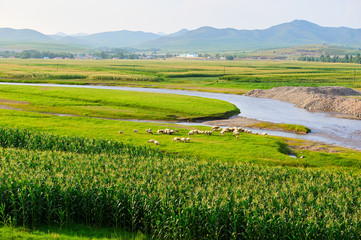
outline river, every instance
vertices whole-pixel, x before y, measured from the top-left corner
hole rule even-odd
[[[110,86],[80,85],[37,84],[17,83],[5,83],[0,84],[7,85],[49,86],[50,87],[68,87],[100,89],[131,91],[161,93],[185,95],[190,96],[194,96],[217,99],[229,102],[233,104],[239,108],[241,112],[239,116],[277,123],[283,123],[303,125],[311,129],[311,133],[304,135],[300,135],[276,131],[267,131],[269,135],[274,135],[321,142],[338,145],[361,150],[361,120],[356,120],[337,118],[332,116],[328,113],[322,112],[312,112],[296,107],[290,103],[282,102],[277,100],[251,97],[241,95],[214,93],[191,91],[154,88],[138,88]]]

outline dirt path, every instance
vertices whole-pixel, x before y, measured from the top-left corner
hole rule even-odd
[[[304,108],[311,111],[324,111],[331,112],[334,116],[339,117],[357,119],[361,119],[361,100],[359,99],[361,96],[361,92],[348,88],[335,86],[337,87],[278,87],[266,90],[255,89],[245,94],[246,96],[266,98],[269,98],[295,104],[297,107]]]

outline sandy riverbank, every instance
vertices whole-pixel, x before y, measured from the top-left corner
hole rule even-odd
[[[326,87],[278,87],[266,90],[255,89],[245,94],[246,96],[268,98],[295,104],[298,107],[306,109],[310,111],[325,111],[330,112],[333,116],[361,120],[361,92],[349,88],[334,86],[330,87],[324,86]]]

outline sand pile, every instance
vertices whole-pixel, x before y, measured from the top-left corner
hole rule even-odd
[[[361,96],[361,93],[352,89],[344,87],[277,87],[272,89],[266,90],[255,89],[245,94],[247,96],[269,98],[292,103],[301,108],[304,108],[311,111],[326,111],[334,113],[336,117],[341,117],[357,119],[361,119],[361,100],[355,98],[354,96]]]

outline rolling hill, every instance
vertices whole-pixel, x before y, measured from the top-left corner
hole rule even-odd
[[[4,28],[0,28],[0,41],[5,42],[9,41],[22,42],[46,42],[48,43],[55,42],[54,39],[37,31],[29,29],[20,29]]]
[[[8,42],[47,43],[67,45],[76,45],[88,48],[101,47],[117,48],[120,47],[129,47],[141,49],[146,49],[155,48],[163,50],[180,51],[232,51],[254,49],[261,49],[297,46],[311,44],[324,44],[361,48],[361,29],[355,29],[343,27],[323,27],[313,23],[303,20],[295,20],[291,22],[278,25],[262,30],[240,30],[229,28],[219,29],[207,26],[192,30],[183,29],[173,34],[163,35],[138,31],[129,31],[125,30],[92,34],[72,35],[60,34],[48,36],[34,30],[27,29],[19,30],[7,28],[0,28],[0,42]]]
[[[354,29],[342,27],[338,28],[323,27],[307,21],[301,20],[296,20],[288,23],[281,24],[264,30],[238,30],[230,28],[222,29],[218,29],[210,27],[202,27],[195,30],[189,31],[181,35],[173,37],[166,36],[140,45],[140,47],[151,47],[175,50],[236,50],[260,48],[273,48],[293,46],[309,44],[326,44],[341,45],[357,47],[361,47],[361,29]]]

